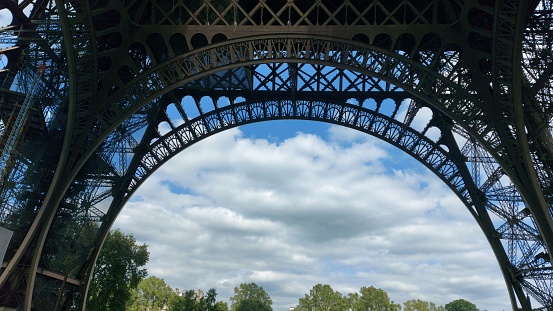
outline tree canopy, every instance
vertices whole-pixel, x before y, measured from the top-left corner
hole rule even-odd
[[[87,306],[87,310],[93,311],[120,310],[124,310],[130,298],[132,289],[136,288],[141,280],[147,276],[147,271],[144,267],[149,259],[149,255],[146,244],[138,245],[135,239],[132,235],[125,235],[118,229],[109,233],[99,254],[90,286]]]
[[[368,287],[361,287],[360,292],[349,293],[346,297],[337,291],[333,290],[330,285],[326,285],[316,284],[310,291],[310,293],[299,299],[298,305],[294,309],[294,311],[341,311],[345,310],[352,311],[364,311],[368,310],[389,311],[479,311],[474,304],[462,299],[455,300],[443,306],[436,305],[435,303],[418,299],[413,299],[405,301],[403,305],[396,303],[389,298],[387,292],[381,289],[372,286]]]
[[[196,300],[196,292],[193,290],[190,290],[183,292],[182,296],[175,295],[170,301],[169,304],[169,311],[174,311],[195,310]]]
[[[457,299],[445,305],[445,310],[448,311],[479,311],[475,304],[463,299]]]
[[[444,307],[440,306],[437,306],[435,303],[421,300],[419,299],[414,299],[404,302],[404,311],[444,311]]]
[[[368,310],[391,311],[397,311],[401,310],[401,306],[395,303],[389,299],[388,294],[384,290],[371,286],[369,287],[361,287],[358,293],[349,294],[348,298],[350,307],[352,311],[364,311]]]
[[[164,280],[153,276],[147,278],[142,280],[134,291],[130,302],[130,306],[126,309],[130,311],[155,310],[161,310],[168,305],[169,301],[174,295],[173,291],[170,286],[166,284]]]
[[[221,301],[217,301],[215,305],[214,311],[228,311],[228,304],[225,302]]]
[[[248,299],[241,300],[238,304],[236,311],[272,311],[272,308],[264,303],[257,299],[248,298]]]
[[[338,311],[347,310],[348,303],[347,298],[337,291],[334,291],[330,285],[316,284],[310,291],[309,295],[305,294],[304,297],[299,299],[299,304],[295,310],[302,311]]]
[[[238,306],[239,308],[241,302],[245,300],[256,300],[260,302],[265,306],[270,308],[266,310],[272,310],[272,301],[268,293],[264,290],[262,286],[259,286],[255,283],[243,283],[238,286],[234,288],[234,296],[230,297],[231,307],[231,311],[238,311]]]
[[[216,299],[217,294],[215,288],[210,288],[204,296],[200,289],[197,293],[193,290],[184,291],[181,296],[175,294],[169,302],[169,311],[228,311],[227,303],[223,302],[217,302]]]

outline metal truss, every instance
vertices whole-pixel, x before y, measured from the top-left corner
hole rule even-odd
[[[199,1],[191,2],[180,0],[174,2],[169,5],[155,1],[135,1],[129,1],[128,6],[135,22],[147,25],[186,25],[257,26],[359,26],[421,24],[448,23],[458,15],[462,5],[457,1],[373,1],[368,3],[363,1],[357,0],[344,1],[339,3],[323,1],[300,2],[292,1],[281,1],[273,3],[266,1],[261,1],[250,3],[244,3],[235,0],[211,1]]]
[[[214,1],[64,0],[39,2],[0,0],[0,9],[9,10],[15,20],[0,31],[0,43],[8,45],[3,51],[9,63],[1,73],[0,132],[5,134],[29,83],[29,69],[46,63],[41,98],[0,192],[0,225],[15,231],[0,277],[0,306],[55,309],[85,308],[88,284],[99,249],[116,216],[143,181],[170,158],[196,142],[226,129],[250,123],[280,119],[314,120],[343,125],[380,138],[414,157],[441,178],[463,201],[489,241],[503,273],[514,310],[553,309],[553,271],[551,262],[553,246],[553,185],[553,141],[551,133],[552,3],[548,0],[534,1],[384,0],[253,1],[231,0]],[[429,109],[432,115],[423,128],[415,128],[413,121]]]

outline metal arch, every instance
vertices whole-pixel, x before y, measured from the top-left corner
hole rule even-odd
[[[463,127],[474,130],[470,133],[485,145],[488,140],[487,149],[495,155],[498,162],[506,160],[501,155],[510,154],[503,148],[508,148],[511,142],[502,143],[499,138],[505,138],[484,125],[489,125],[491,120],[482,110],[485,106],[477,100],[476,96],[462,86],[448,80],[449,76],[434,80],[435,72],[402,56],[394,56],[388,51],[383,52],[380,58],[376,57],[371,59],[375,63],[369,63],[370,53],[350,53],[362,49],[356,44],[351,44],[346,41],[338,42],[338,46],[342,43],[346,48],[338,49],[345,54],[328,54],[336,41],[329,42],[325,38],[318,42],[324,42],[325,49],[318,54],[295,55],[299,59],[290,59],[286,57],[294,54],[282,53],[283,49],[269,50],[277,52],[268,56],[277,57],[276,62],[295,62],[327,64],[377,77],[384,81],[396,83],[445,111],[449,108],[454,109],[449,115]],[[103,133],[95,143],[99,144],[117,124],[131,115],[150,100],[194,80],[221,70],[259,63],[268,63],[275,62],[273,58],[260,60],[255,58],[256,51],[267,51],[267,48],[258,49],[252,40],[236,40],[222,44],[217,47],[227,47],[233,44],[242,44],[243,49],[220,49],[228,52],[229,57],[219,57],[212,47],[207,47],[202,50],[192,52],[159,65],[132,80],[129,87],[122,89],[113,95],[113,99],[120,99],[108,103],[100,113],[100,119],[96,124],[96,133]],[[307,60],[300,57],[322,55],[324,60]],[[514,176],[510,166],[504,165],[509,161],[502,163],[502,167],[507,171],[507,175]],[[306,41],[315,40],[312,38],[304,38],[299,35],[290,37]],[[433,95],[442,100],[446,105],[440,106],[441,102],[422,92]],[[93,153],[94,142],[84,148]],[[284,45],[286,52],[291,51],[290,45]],[[260,40],[265,40],[270,42],[271,38],[256,38]],[[359,69],[361,65],[374,66]],[[222,62],[228,62],[221,66],[216,66]],[[354,57],[359,55],[360,61]],[[233,66],[231,61],[237,61]],[[386,68],[400,65],[394,68]],[[475,101],[470,102],[467,98]]]
[[[137,153],[139,161],[135,161],[128,170],[128,184],[122,191],[121,195],[126,198],[131,196],[142,183],[149,176],[163,164],[181,151],[206,138],[222,131],[239,126],[264,121],[294,119],[324,122],[341,125],[375,136],[395,146],[421,162],[443,180],[459,197],[466,205],[471,205],[473,201],[469,193],[469,186],[462,180],[457,167],[459,160],[454,161],[440,145],[402,123],[387,116],[357,105],[336,102],[332,100],[311,100],[298,95],[295,101],[290,99],[278,99],[262,102],[246,102],[234,104],[207,112],[181,125],[158,139],[146,147],[141,147],[144,151]]]
[[[529,309],[523,289],[535,291],[541,297],[540,290],[532,289],[531,282],[521,282],[515,275],[517,269],[509,261],[488,214],[487,210],[494,207],[482,200],[480,191],[473,181],[463,160],[459,150],[448,153],[435,142],[430,140],[423,134],[417,132],[405,124],[386,116],[356,105],[308,100],[299,98],[295,101],[279,99],[263,102],[233,104],[206,113],[181,125],[158,139],[137,155],[127,173],[126,181],[122,186],[121,193],[116,196],[120,199],[113,202],[108,213],[109,220],[105,224],[99,238],[102,242],[111,224],[132,194],[148,176],[172,157],[193,144],[215,134],[230,128],[246,124],[270,120],[287,119],[298,119],[329,122],[352,128],[377,137],[397,147],[419,161],[431,170],[454,191],[469,210],[482,229],[499,261],[514,306],[518,303]]]
[[[459,124],[466,128],[490,150],[497,150],[498,154],[503,147],[495,130],[487,128],[483,133],[478,127],[487,120],[488,112],[481,110],[485,107],[467,84],[452,82],[449,78],[458,78],[461,74],[453,71],[446,72],[442,75],[406,57],[392,52],[346,40],[324,37],[307,37],[303,35],[285,34],[286,40],[276,34],[244,39],[238,39],[198,49],[151,68],[136,77],[109,97],[99,112],[95,130],[98,136],[87,145],[82,145],[78,148],[92,152],[115,127],[150,101],[168,92],[194,80],[220,71],[262,63],[315,63],[327,66],[337,67],[375,77],[399,86],[425,100],[448,115]],[[295,53],[294,44],[299,43],[306,49],[304,53]],[[310,46],[320,48],[310,53]]]
[[[470,43],[461,44],[463,49],[468,48],[471,59],[481,57],[485,58],[492,57],[492,71],[495,76],[492,81],[492,77],[479,76],[478,79],[471,80],[470,76],[468,82],[485,84],[492,82],[496,90],[500,90],[504,87],[510,88],[513,84],[517,87],[520,80],[527,77],[521,77],[519,72],[517,75],[510,76],[511,68],[510,64],[517,66],[520,61],[516,59],[519,55],[515,47],[509,42],[513,38],[517,38],[517,44],[521,39],[515,35],[521,35],[523,28],[523,20],[521,10],[517,11],[518,5],[524,5],[523,1],[511,0],[499,1],[485,2],[480,1],[477,5],[475,1],[464,4],[456,3],[459,7],[456,9],[463,9],[465,13],[461,13],[452,11],[447,11],[452,18],[453,23],[459,23],[468,28],[463,30],[465,35],[470,31],[478,31],[482,29],[476,30],[466,19],[466,11],[472,8],[481,8],[489,5],[492,7],[486,7],[490,12],[493,11],[493,16],[496,22],[491,26],[482,31],[493,45],[493,49],[499,52],[497,55],[491,51],[484,51],[480,50],[480,54],[478,54],[478,47],[474,48]],[[512,125],[509,122],[515,119],[503,118],[503,113],[507,113],[508,117],[513,115],[508,113],[512,107],[501,110],[504,107],[486,107],[483,105],[496,101],[496,96],[486,96],[486,90],[482,91],[482,87],[477,89],[482,93],[471,93],[477,96],[484,96],[476,106],[483,109],[493,109],[492,114],[484,116],[487,118],[481,119],[484,115],[475,115],[474,120],[473,128],[478,131],[482,130],[484,132],[477,132],[497,143],[501,139],[503,145],[497,149],[501,156],[499,160],[503,161],[504,156],[509,159],[505,160],[506,165],[501,165],[506,168],[510,169],[514,179],[527,180],[525,174],[532,173],[532,165],[527,158],[526,166],[523,170],[517,169],[517,174],[511,169],[511,165],[518,165],[520,157],[520,150],[514,149],[510,145],[514,144],[520,137],[516,132],[504,131]],[[77,59],[75,63],[77,67],[84,65],[89,66],[98,60],[99,55],[93,55],[93,62],[88,62],[91,60],[89,47],[94,48],[95,36],[88,31],[84,37],[79,31],[87,28],[85,24],[83,28],[83,22],[91,26],[89,30],[93,31],[96,26],[92,26],[91,15],[86,6],[89,2],[78,0],[76,1],[57,1],[71,12],[69,15],[65,14],[61,17],[68,17],[70,22],[65,24],[66,29],[69,23],[70,33],[66,38],[76,39],[79,43],[72,52],[79,51],[78,55],[74,55]],[[96,132],[99,129],[106,128],[105,124],[96,123],[97,119],[93,118],[87,120],[88,115],[89,117],[101,112],[94,109],[102,107],[94,107],[90,110],[84,109],[79,113],[77,119],[78,127],[73,129],[75,134],[72,135],[73,141],[69,144],[64,144],[65,148],[69,147],[72,157],[69,164],[66,168],[65,167],[69,183],[73,180],[72,176],[75,176],[79,170],[80,165],[84,165],[84,162],[75,162],[82,156],[87,157],[91,155],[95,148],[88,150],[85,148],[75,150],[75,146],[94,146],[85,140],[97,138],[100,133]],[[517,235],[525,242],[542,237],[540,234],[532,225],[528,227],[522,224],[526,221],[533,221],[533,219],[526,217],[527,210],[521,210],[515,213],[510,214],[508,209],[494,207],[493,205],[487,204],[488,211],[501,215],[500,218],[506,221],[505,225],[497,228],[498,234],[504,237],[508,235],[512,237]],[[207,35],[212,34],[227,26],[231,25],[225,19],[224,12],[219,10],[221,8],[210,5],[205,7],[218,15],[218,19],[211,21],[213,25],[219,23],[208,30],[203,23],[207,21],[209,25],[209,20],[203,20],[196,18],[199,16],[194,16],[195,21],[188,25],[187,23],[187,29],[193,29],[190,33],[205,33]],[[95,67],[89,72],[85,71],[71,71],[75,74],[80,74],[78,83],[85,86],[79,96],[74,89],[71,94],[72,98],[76,98],[80,96],[86,101],[89,96],[95,96],[95,85],[97,79],[93,78],[96,72]],[[476,173],[473,176],[476,184],[480,185],[480,190],[486,193],[489,198],[504,195],[509,189],[497,189],[496,180],[500,179],[504,172],[500,172],[500,168],[495,168],[495,172],[491,174],[485,174],[488,178],[484,185],[479,184]],[[463,84],[463,79],[461,76],[465,74],[487,74],[485,73],[479,73],[477,66],[472,66],[465,61],[458,67],[453,68],[453,71],[445,72],[444,77],[454,84],[457,83],[463,87],[468,86]],[[513,246],[510,244],[516,244],[518,240],[509,240],[508,250],[510,260],[515,264],[517,268],[524,268],[529,264],[533,264],[530,262],[531,257],[525,256],[521,259],[516,257],[516,251],[528,252],[533,255],[532,245],[518,246]],[[435,16],[431,19],[425,20],[426,16],[422,11],[414,9],[415,17],[412,21],[421,22],[428,25],[425,29],[426,33],[433,31],[441,24],[448,25],[448,29],[453,30],[452,22],[441,22],[437,21]],[[551,152],[547,153],[541,153],[534,148],[542,146],[535,146],[535,142],[531,142],[531,154],[535,163],[535,169],[541,174],[539,182],[542,182],[542,187],[546,187],[547,183],[543,183],[551,178],[543,178],[552,175],[548,172],[544,172],[540,171],[540,165],[545,163],[541,161],[540,156],[545,155],[550,155]],[[287,3],[295,7],[294,8],[301,16],[297,22],[293,21],[294,28],[290,28],[291,32],[295,32],[300,33],[305,32],[301,25],[311,23],[312,18],[308,16],[308,11],[296,6],[293,0]],[[247,17],[239,21],[239,30],[250,31],[246,25],[248,21],[252,24],[249,28],[255,28],[256,25],[253,19],[253,11],[242,11]],[[443,55],[431,57],[430,61],[419,61],[423,66],[432,67],[431,71],[436,70],[434,61],[441,63]],[[357,17],[356,21],[358,25],[369,26],[374,25],[367,20],[363,20],[365,14],[367,10],[354,13]],[[346,19],[345,24],[333,14],[324,22],[335,23],[341,30],[346,25],[351,25]],[[347,27],[347,31],[336,35],[351,38],[350,34],[356,34],[357,29],[362,29],[353,27],[354,28]],[[287,22],[282,14],[282,19],[276,15],[272,15],[272,23],[277,24],[279,23],[283,25]],[[396,25],[406,25],[405,21],[397,20],[392,16],[390,20],[391,24]],[[532,103],[534,111],[541,112],[540,108],[540,104],[544,107],[547,106],[545,103]],[[109,8],[118,1],[104,1],[105,8],[100,8],[98,11]],[[513,104],[521,104],[520,100],[516,103],[511,99],[502,98],[503,102],[508,105]],[[520,192],[513,188],[513,196],[514,200],[520,200]],[[530,91],[531,97],[536,96],[538,91],[531,90],[523,85],[523,91]],[[356,5],[350,5],[355,1],[350,2],[343,6],[344,10],[354,9]],[[326,33],[327,30],[331,33],[336,33],[336,28],[332,29],[331,28],[317,27],[324,28],[320,33]],[[147,21],[156,27],[162,25],[162,22],[151,20]],[[525,127],[532,128],[531,124],[533,120],[525,125],[517,127],[518,131]],[[56,195],[60,197],[63,196],[64,189],[62,185]],[[399,34],[388,29],[382,33],[388,33],[393,36]],[[284,31],[282,28],[271,28],[269,32]],[[266,8],[270,8],[266,2],[262,2],[261,9]],[[531,117],[531,113],[526,108],[523,115]],[[417,51],[416,56],[424,56],[424,51]],[[528,140],[522,142],[524,143],[532,141],[535,137],[529,136]],[[240,6],[239,1],[232,1],[234,6]],[[492,137],[485,135],[493,128]],[[178,5],[185,6],[182,0],[177,0]],[[157,1],[151,1],[152,5],[152,13]],[[228,26],[224,32],[227,36],[230,32]],[[509,222],[517,223],[515,227],[508,225]],[[524,181],[519,181],[519,188],[524,185]],[[173,20],[169,21],[169,14],[167,20],[172,23],[176,21],[177,25],[180,22]],[[531,276],[526,272],[522,272],[522,276]],[[526,284],[527,288],[532,288],[533,284]],[[73,48],[72,44],[66,44],[69,49]],[[148,1],[134,1],[137,3],[145,3]],[[92,103],[96,106],[96,99],[92,99]],[[435,6],[440,2],[434,1],[432,5]],[[547,252],[540,257],[547,257]],[[241,31],[236,33],[245,36]],[[500,91],[495,94],[504,95]],[[540,128],[543,124],[537,122]],[[94,17],[98,17],[95,10]],[[152,57],[151,53],[145,57]],[[132,19],[136,22],[141,23],[136,19]],[[536,270],[531,273],[540,273]],[[118,12],[129,13],[131,12],[118,11]],[[122,27],[115,29],[121,31]],[[236,37],[236,35],[230,35],[229,37]],[[61,58],[58,62],[64,62]],[[493,138],[496,134],[499,138]],[[40,221],[46,221],[45,217]],[[537,178],[533,177],[534,183]],[[543,196],[538,194],[539,199]],[[357,4],[361,3],[363,1],[358,1]],[[29,3],[25,1],[25,6]],[[196,21],[198,25],[193,25]],[[118,52],[126,49],[122,48]],[[114,82],[114,80],[109,80],[109,82]],[[500,117],[495,113],[500,113]],[[395,53],[390,50],[389,53]],[[547,80],[543,78],[542,82]],[[527,103],[523,104],[528,107]],[[96,63],[92,66],[96,67]],[[99,102],[103,102],[101,98]],[[529,153],[526,149],[525,153]],[[538,184],[535,188],[539,188]],[[528,250],[522,249],[526,247]],[[516,17],[517,13],[520,16]],[[261,19],[262,24],[264,19]],[[509,37],[509,40],[504,39]],[[476,54],[471,53],[476,51]],[[410,54],[410,57],[415,55]],[[89,5],[96,5],[91,3]],[[391,62],[388,64],[395,64]],[[517,18],[515,23],[515,17]]]
[[[309,37],[287,34],[284,40],[279,34],[233,40],[192,51],[153,67],[133,79],[125,86],[114,93],[100,110],[94,131],[99,134],[96,140],[91,139],[89,143],[75,147],[85,154],[90,154],[116,126],[151,100],[184,84],[218,71],[261,63],[280,62],[316,63],[338,67],[378,78],[397,85],[423,99],[450,117],[473,136],[492,154],[515,183],[519,189],[524,190],[523,197],[527,200],[531,193],[524,185],[526,171],[511,165],[517,161],[519,153],[515,152],[516,136],[497,116],[499,112],[482,103],[470,85],[458,78],[463,74],[455,71],[441,75],[432,70],[401,55],[345,40],[323,37]],[[552,216],[541,213],[537,219],[549,250],[553,248],[553,226],[548,226]],[[542,204],[528,201],[532,212],[540,212]],[[526,167],[531,171],[533,167]]]
[[[113,102],[130,110],[144,98],[151,98],[152,93],[146,95],[143,91],[152,89],[156,95],[177,87],[191,76],[201,76],[226,68],[233,68],[243,60],[242,66],[257,62],[287,62],[319,63],[342,68],[372,76],[394,84],[423,98],[450,117],[469,132],[474,137],[501,163],[509,176],[514,177],[514,181],[520,189],[525,189],[523,175],[533,170],[531,165],[523,169],[511,167],[521,156],[515,147],[520,136],[508,129],[508,122],[500,117],[501,109],[491,109],[481,101],[476,92],[464,81],[450,81],[462,75],[462,68],[455,68],[451,71],[440,74],[406,57],[387,51],[333,38],[306,38],[301,35],[294,36],[288,35],[285,41],[277,35],[272,35],[246,41],[236,40],[195,51],[156,66],[132,80],[129,84],[113,94]],[[309,54],[309,48],[316,45],[317,40],[323,40],[326,50]],[[545,226],[541,228],[549,241],[552,234]],[[546,223],[551,221],[551,215],[539,218]],[[154,90],[162,86],[165,90]],[[334,51],[339,51],[334,55],[330,55]],[[489,125],[498,122],[495,127]],[[512,157],[508,161],[506,155]],[[114,116],[110,111],[107,115]],[[103,121],[109,124],[108,120]]]

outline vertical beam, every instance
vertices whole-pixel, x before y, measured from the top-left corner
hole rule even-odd
[[[549,254],[549,259],[553,264],[553,219],[549,209],[549,205],[544,196],[534,165],[529,148],[526,130],[525,109],[523,105],[522,84],[523,79],[522,70],[522,45],[528,7],[527,1],[520,0],[518,6],[515,31],[513,43],[514,44],[512,69],[513,67],[513,81],[512,83],[514,116],[516,124],[516,130],[519,149],[521,147],[522,163],[524,171],[518,171],[517,176],[520,181],[521,193],[528,205],[535,219]]]
[[[2,264],[3,260],[13,233],[13,232],[7,229],[0,227],[0,265]]]
[[[31,310],[33,289],[43,244],[51,224],[60,201],[69,185],[68,178],[63,178],[64,172],[67,168],[63,165],[67,160],[69,153],[69,144],[72,134],[74,119],[74,112],[76,105],[75,96],[77,87],[76,74],[75,54],[73,49],[71,29],[67,14],[64,1],[60,0],[56,0],[56,5],[62,26],[62,30],[66,48],[67,66],[69,81],[69,107],[67,123],[64,141],[55,174],[40,209],[20,246],[0,276],[0,286],[3,286],[9,277],[13,274],[20,262],[24,254],[31,250],[33,256],[32,263],[29,269],[24,306],[24,310]],[[35,249],[29,250],[32,243],[36,245]],[[65,187],[60,187],[60,181],[65,182]]]

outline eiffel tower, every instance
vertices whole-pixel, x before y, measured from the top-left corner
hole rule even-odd
[[[112,223],[130,197],[155,170],[188,146],[230,128],[261,121],[288,119],[321,121],[349,127],[379,138],[405,152],[434,172],[462,201],[485,235],[502,271],[513,310],[553,310],[553,192],[552,85],[553,63],[553,2],[547,0],[65,0],[0,0],[0,16],[5,17],[0,33],[0,58],[2,62],[0,100],[1,167],[0,226],[13,232],[2,265],[0,279],[0,306],[21,310],[53,310],[84,309],[91,275],[98,253]],[[425,127],[415,126],[414,120],[430,113]]]

